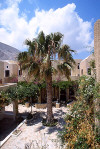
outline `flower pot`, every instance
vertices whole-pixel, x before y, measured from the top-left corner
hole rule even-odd
[[[56,103],[56,108],[60,108],[60,103]]]
[[[31,106],[30,105],[29,102],[26,102],[25,105],[27,107]]]

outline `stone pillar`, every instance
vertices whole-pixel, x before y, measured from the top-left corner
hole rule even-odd
[[[41,103],[42,99],[41,100],[42,96],[41,98],[41,92],[42,92],[40,88],[40,94],[38,98],[38,103],[42,104]]]
[[[100,82],[100,20],[97,20],[94,26],[94,52],[95,56],[96,70],[96,79],[99,84]],[[100,121],[97,117],[96,119],[96,113],[100,112],[100,99],[98,98],[99,99],[95,99],[94,104],[95,102],[95,124],[96,126],[99,130],[98,130],[100,134],[100,128],[99,129],[100,125]]]
[[[17,119],[18,111],[18,101],[16,100],[14,101],[13,102],[13,107],[14,119],[15,121]]]
[[[66,91],[66,101],[70,100],[69,99],[69,88],[67,88]]]
[[[59,102],[60,100],[60,93],[61,89],[59,87],[59,95],[58,93],[59,97]]]
[[[60,98],[59,93],[59,87],[55,87],[55,98],[58,99]]]

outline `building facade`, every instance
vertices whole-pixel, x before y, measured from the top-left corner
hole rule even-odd
[[[95,57],[94,59],[94,54],[92,54],[86,58],[85,59],[81,61],[80,66],[80,76],[84,75],[88,76],[93,75],[93,71],[91,67],[91,62],[94,61]]]
[[[0,63],[0,83],[4,84],[5,83],[13,83],[14,81],[14,83],[18,81],[18,77],[20,74],[20,68],[17,61],[7,60],[1,60]]]

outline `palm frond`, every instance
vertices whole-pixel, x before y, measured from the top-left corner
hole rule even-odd
[[[57,68],[60,74],[64,75],[68,78],[66,79],[70,79],[71,71],[71,67],[67,65],[65,64],[67,63],[65,63],[57,65]]]
[[[38,76],[40,71],[40,68],[38,64],[39,63],[33,62],[28,69],[28,74],[30,75],[34,74],[34,76]]]
[[[26,62],[28,58],[28,53],[26,51],[24,52],[19,53],[18,57],[17,58],[20,63]]]

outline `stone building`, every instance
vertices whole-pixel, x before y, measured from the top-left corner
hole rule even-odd
[[[6,44],[0,42],[0,84],[3,83],[7,83],[14,82],[17,80],[13,80],[17,78],[18,81],[18,76],[20,72],[19,71],[19,66],[17,61],[17,57],[20,51],[17,49]]]
[[[75,63],[76,63],[71,70],[71,79],[74,80],[78,79],[80,76],[80,65],[82,61],[82,59],[75,59]]]
[[[92,75],[93,75],[93,70],[91,69],[90,62],[94,60],[95,58],[94,59],[94,54],[92,54],[90,55],[81,61],[80,66],[80,76],[85,75],[89,76]]]
[[[95,56],[96,70],[96,78],[97,82],[99,82],[100,84],[100,18],[99,21],[98,19],[94,25],[94,52]],[[95,115],[99,114],[98,115],[100,114],[100,98],[99,97],[94,100],[95,106],[95,112],[96,114]],[[99,117],[98,119],[96,115],[95,118],[95,124],[96,128],[95,126],[96,130],[98,129],[98,132],[97,132],[100,136],[100,120]]]
[[[14,81],[14,83],[18,81],[18,77],[20,74],[20,68],[17,61],[7,60],[1,60],[0,63],[0,79],[1,83],[4,83],[2,84],[7,83],[13,83]]]

